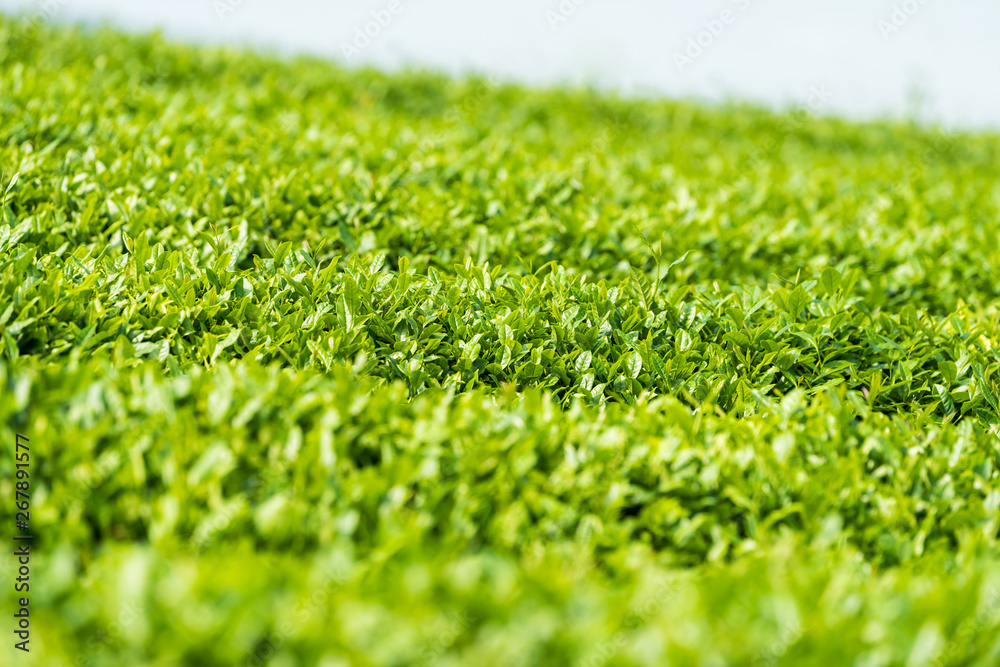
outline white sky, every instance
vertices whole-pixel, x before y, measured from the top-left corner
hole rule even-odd
[[[536,84],[586,82],[623,91],[709,99],[742,98],[782,107],[806,103],[813,88],[825,90],[831,97],[822,111],[860,117],[917,115],[923,120],[949,125],[1000,128],[1000,3],[995,0],[679,0],[372,0],[159,0],[47,0],[56,21],[107,19],[130,30],[162,27],[167,35],[185,40],[253,44],[325,55],[354,64],[371,63],[390,68],[412,63],[456,73],[475,71]],[[342,51],[373,18],[372,11],[391,17],[366,47],[348,58]],[[702,33],[703,52],[679,69],[675,56],[728,9],[728,23],[712,24],[718,34]],[[45,0],[0,0],[0,9],[44,13]],[[567,19],[552,27],[549,12],[559,13],[562,5]]]

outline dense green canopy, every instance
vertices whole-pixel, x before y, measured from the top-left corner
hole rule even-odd
[[[489,80],[345,70],[327,62],[170,44],[159,37],[60,28],[0,17],[0,432],[2,501],[14,503],[14,434],[31,438],[32,659],[52,665],[754,665],[994,665],[1000,662],[1000,317],[1000,136],[984,133],[947,133],[904,123],[860,123],[752,108],[617,98],[584,90],[532,90]],[[18,566],[11,555],[0,557],[5,582]]]

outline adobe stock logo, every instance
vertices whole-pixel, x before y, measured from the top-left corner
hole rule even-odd
[[[576,13],[578,7],[584,4],[587,0],[562,0],[558,6],[557,11],[547,10],[546,15],[549,25],[550,31],[555,31],[559,25],[565,22]]]
[[[922,6],[926,4],[927,0],[906,0],[900,4],[894,4],[892,13],[888,20],[880,20],[877,25],[884,41],[888,41],[893,33],[897,32],[909,22],[910,18],[914,16]]]
[[[213,5],[219,19],[220,20],[224,20],[227,14],[231,13],[241,6],[244,0],[214,0]]]
[[[389,26],[395,16],[399,15],[404,8],[398,0],[392,0],[387,4],[386,8],[372,11],[373,20],[355,28],[353,43],[341,42],[341,52],[349,59],[358,55],[371,44],[373,40],[379,36],[383,30]]]
[[[703,22],[704,29],[688,39],[684,52],[674,51],[673,58],[678,72],[683,72],[685,67],[691,65],[725,33],[727,27],[736,21],[738,13],[730,9],[723,9],[717,17]],[[752,0],[732,0],[733,4],[737,5],[742,12],[750,7]]]

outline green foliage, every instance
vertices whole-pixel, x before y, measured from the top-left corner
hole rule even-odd
[[[625,101],[580,90],[532,91],[482,80],[342,70],[323,62],[172,45],[155,36],[129,37],[2,18],[0,22],[0,439],[4,444],[0,497],[13,497],[11,444],[17,431],[32,437],[32,524],[39,556],[32,586],[33,618],[49,664],[596,665],[994,665],[1000,658],[1000,571],[996,541],[1000,524],[1000,248],[996,231],[1000,200],[993,175],[1000,140],[989,134],[940,136],[912,126],[784,117],[748,107],[708,109],[671,101]]]
[[[415,275],[403,259],[403,272],[380,271],[384,259],[317,262],[308,251],[279,246],[272,259],[255,258],[255,268],[230,270],[226,252],[200,262],[182,251],[151,246],[141,232],[119,259],[46,256],[46,271],[37,270],[37,248],[25,233],[3,263],[4,291],[10,295],[4,338],[9,355],[51,360],[108,349],[125,365],[152,357],[174,369],[193,363],[209,365],[231,358],[284,362],[294,367],[328,370],[357,359],[366,372],[388,379],[406,379],[412,395],[430,386],[466,388],[509,384],[550,388],[567,404],[575,398],[632,402],[645,392],[685,396],[696,405],[710,397],[725,409],[748,413],[760,405],[756,395],[781,395],[796,387],[812,392],[841,383],[868,396],[850,394],[860,413],[930,410],[943,417],[972,416],[984,425],[997,424],[1000,328],[995,320],[962,307],[947,318],[935,318],[908,306],[891,313],[872,308],[852,291],[860,273],[826,269],[819,278],[769,289],[676,286],[668,292],[653,292],[640,273],[612,288],[546,265],[544,275],[515,276],[467,262],[447,274]],[[17,284],[26,271],[38,278]]]

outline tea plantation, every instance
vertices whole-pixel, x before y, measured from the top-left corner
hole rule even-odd
[[[579,89],[534,90],[484,79],[346,69],[320,60],[172,44],[159,36],[41,25],[21,17],[0,18],[0,496],[4,505],[4,665],[562,666],[907,666],[1000,665],[1000,136],[885,121],[863,123],[741,106],[624,99]],[[31,653],[14,649],[15,576],[15,437],[30,437]]]

